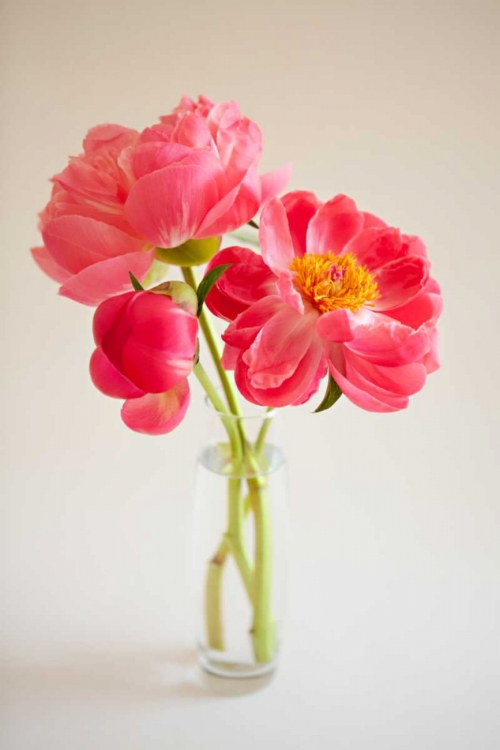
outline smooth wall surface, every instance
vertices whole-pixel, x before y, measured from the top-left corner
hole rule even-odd
[[[267,748],[331,750],[492,750],[499,746],[499,495],[498,482],[499,374],[498,295],[499,277],[499,4],[493,0],[416,2],[356,0],[229,2],[3,0],[2,11],[1,326],[1,601],[2,697],[0,736],[1,750],[213,750]],[[90,310],[62,298],[31,261],[27,249],[38,241],[35,216],[49,196],[49,177],[61,169],[90,126],[104,120],[142,128],[176,104],[180,95],[201,92],[217,100],[238,99],[244,112],[260,123],[265,135],[265,169],[294,160],[293,188],[312,189],[324,200],[341,191],[353,196],[360,206],[425,239],[446,301],[441,325],[443,366],[405,412],[379,416],[359,411],[343,398],[331,412],[312,416],[310,407],[286,410],[281,417],[281,436],[290,464],[293,527],[289,627],[281,668],[270,685],[249,684],[240,690],[200,677],[193,661],[189,583],[190,484],[195,444],[202,443],[206,420],[198,392],[186,420],[173,435],[158,440],[131,434],[119,421],[119,405],[93,390],[86,367],[92,348]]]

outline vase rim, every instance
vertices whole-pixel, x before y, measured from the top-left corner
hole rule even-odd
[[[259,413],[251,413],[245,411],[241,414],[225,413],[217,410],[206,394],[204,400],[205,407],[213,414],[221,418],[245,421],[251,421],[256,420],[265,421],[273,419],[277,413],[277,409],[273,407],[267,407],[254,404],[243,399],[242,405],[244,410],[254,409],[252,410],[259,410]],[[218,387],[217,389],[222,396],[223,394],[222,388]]]

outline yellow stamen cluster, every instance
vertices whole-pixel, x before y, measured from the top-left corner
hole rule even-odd
[[[356,257],[351,253],[341,256],[328,253],[324,255],[306,254],[302,257],[295,257],[290,266],[295,275],[294,282],[296,287],[320,312],[325,313],[340,308],[344,308],[355,311],[375,300],[380,296],[377,284],[374,278],[367,268],[358,264]]]

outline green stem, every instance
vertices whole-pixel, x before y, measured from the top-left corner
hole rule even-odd
[[[244,531],[245,509],[244,502],[241,501],[241,480],[238,478],[229,478],[228,483],[228,524],[226,536],[229,548],[240,571],[250,602],[253,602],[253,575],[252,564],[246,551],[244,543]]]
[[[237,460],[241,461],[243,454],[241,442],[235,421],[228,413],[225,405],[205,370],[202,366],[200,361],[194,366],[193,371],[215,409],[220,415],[223,423],[228,433],[233,457]]]
[[[254,585],[254,615],[252,629],[252,636],[255,658],[258,663],[267,663],[272,659],[275,647],[274,626],[271,613],[271,592],[272,554],[271,522],[268,493],[260,486],[258,490],[253,495],[253,508],[255,524],[255,562]]]
[[[199,320],[200,324],[224,391],[230,410],[232,414],[241,416],[241,412],[237,396],[228,376],[221,363],[220,354],[216,334],[211,323],[204,306],[201,312]],[[196,291],[198,287],[198,281],[195,273],[192,267],[183,267],[182,271],[185,281]]]

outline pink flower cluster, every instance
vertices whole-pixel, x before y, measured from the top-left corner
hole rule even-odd
[[[257,125],[242,115],[236,102],[215,104],[203,96],[196,102],[184,97],[174,111],[141,133],[115,124],[93,127],[83,142],[84,152],[53,178],[52,196],[39,218],[44,245],[31,250],[38,265],[61,285],[60,293],[81,303],[98,306],[94,319],[95,350],[90,365],[92,380],[104,394],[125,400],[121,415],[128,426],[139,432],[162,435],[180,423],[190,402],[187,378],[195,365],[198,330],[196,299],[186,302],[186,291],[173,294],[162,286],[149,291],[131,291],[130,274],[144,282],[154,262],[175,255],[178,265],[193,265],[193,247],[219,237],[246,224],[261,210],[259,236],[261,254],[235,245],[210,254],[207,275],[220,265],[229,266],[212,286],[205,303],[211,312],[229,323],[222,337],[225,344],[223,366],[233,371],[238,389],[247,400],[263,406],[279,407],[307,403],[327,374],[351,402],[368,411],[389,412],[403,409],[438,365],[436,323],[443,307],[439,286],[431,276],[425,245],[418,237],[401,233],[377,217],[359,210],[353,200],[341,194],[324,203],[310,192],[296,191],[277,198],[289,179],[289,166],[260,177],[257,169],[262,150],[262,134]]]
[[[72,158],[64,170],[54,176],[51,199],[40,215],[40,228],[45,245],[32,249],[35,261],[53,279],[62,284],[60,293],[81,303],[93,305],[130,288],[129,271],[141,281],[147,276],[158,248],[174,248],[192,239],[199,240],[230,232],[251,220],[264,202],[284,188],[289,178],[290,165],[260,177],[257,170],[262,150],[262,134],[257,124],[243,116],[236,102],[216,104],[201,96],[197,104],[185,96],[175,111],[141,133],[118,125],[101,125],[91,129],[84,140],[82,155]]]

